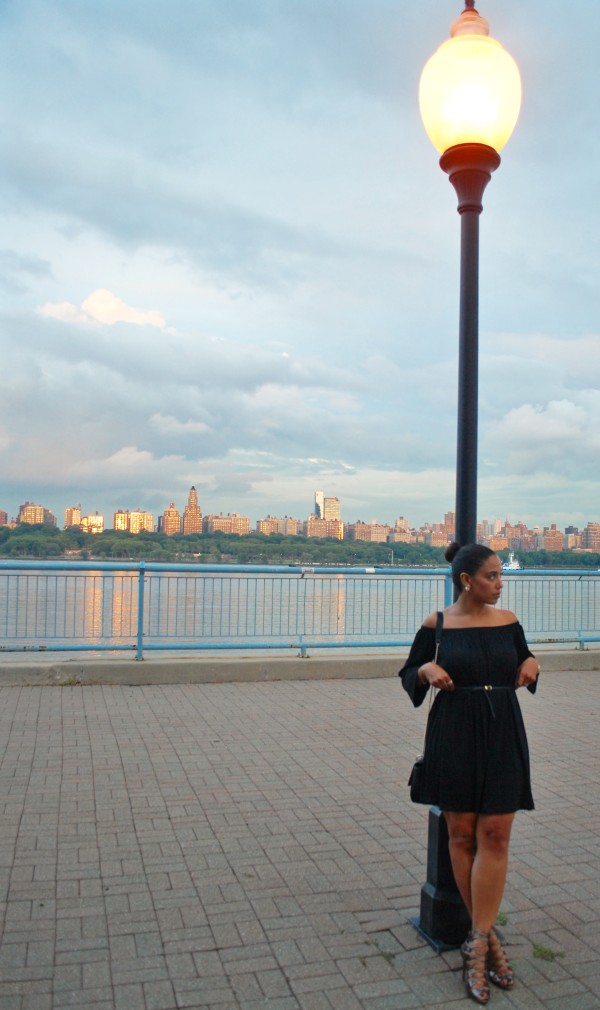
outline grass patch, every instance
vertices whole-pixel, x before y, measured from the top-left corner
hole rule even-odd
[[[506,926],[508,922],[508,915],[504,912],[500,911],[497,916],[497,920],[496,921],[498,925],[502,926]]]
[[[371,940],[367,940],[367,944],[375,947],[379,955],[385,959],[389,963],[393,963],[396,955],[397,951],[392,951],[382,947],[380,943],[375,939]]]
[[[565,955],[564,951],[557,951],[542,945],[537,944],[533,946],[533,956],[536,958],[547,961],[554,961],[558,958],[564,957]]]

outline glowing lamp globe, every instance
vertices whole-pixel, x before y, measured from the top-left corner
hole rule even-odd
[[[441,45],[424,67],[419,84],[419,102],[422,119],[427,133],[438,152],[442,154],[450,148],[463,144],[483,144],[499,152],[510,137],[518,117],[521,101],[521,82],[518,68],[513,58],[498,41],[489,36],[488,24],[467,0],[467,8],[452,25],[451,38]]]

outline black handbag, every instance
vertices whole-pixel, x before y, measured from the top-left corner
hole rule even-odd
[[[408,784],[410,791],[410,799],[414,802],[430,802],[423,799],[423,789],[425,765],[425,746],[426,734],[425,737],[423,750],[416,760],[413,766],[409,777]],[[435,637],[436,647],[433,662],[437,663],[439,648],[441,640],[443,625],[443,612],[439,611],[437,615],[437,619]],[[433,689],[430,688],[431,693],[429,702],[428,719],[430,714],[433,697]]]
[[[410,798],[412,802],[421,802],[423,781],[424,764],[425,758],[423,753],[415,762],[412,768],[408,783],[410,790]]]

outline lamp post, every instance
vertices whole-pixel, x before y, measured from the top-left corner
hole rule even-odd
[[[520,108],[521,88],[519,71],[512,57],[489,33],[489,25],[474,7],[474,0],[465,0],[465,9],[451,26],[451,38],[441,45],[423,68],[419,89],[419,105],[425,129],[440,155],[440,166],[448,175],[457,195],[461,229],[456,488],[456,540],[462,545],[476,542],[477,501],[478,348],[479,224],[484,190],[500,163],[499,153],[514,129]],[[460,945],[470,926],[469,918],[456,887],[449,858],[446,822],[439,808],[433,806],[429,813],[427,880],[421,891],[421,915],[413,924],[437,950]]]
[[[458,196],[458,212],[461,217],[461,245],[456,503],[456,540],[462,545],[476,541],[477,478],[479,224],[484,190],[500,163],[499,153],[514,129],[520,108],[521,90],[519,71],[514,60],[498,41],[489,36],[489,25],[474,8],[474,0],[465,0],[465,9],[451,26],[451,38],[441,45],[424,67],[419,85],[419,105],[425,129],[440,155],[440,166],[447,174]]]

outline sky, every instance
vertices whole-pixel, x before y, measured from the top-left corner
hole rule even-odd
[[[203,512],[305,517],[313,510],[315,489],[340,498],[344,521],[437,521],[454,508],[456,441],[460,222],[455,195],[419,119],[419,73],[463,8],[461,0],[29,0],[0,0],[0,507],[13,517],[26,499],[52,509],[62,526],[64,508],[81,503],[83,514],[142,508],[160,514],[172,500],[182,510],[193,484]],[[600,2],[581,0],[572,10],[561,0],[482,0],[477,8],[520,67],[524,91],[520,118],[485,195],[480,225],[480,347],[478,517],[561,527],[600,520],[600,243],[598,65]]]

